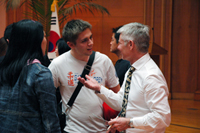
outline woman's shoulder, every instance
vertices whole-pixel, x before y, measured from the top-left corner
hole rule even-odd
[[[37,75],[42,73],[51,74],[50,70],[48,69],[49,68],[39,63],[35,63],[33,64],[32,64],[28,66],[29,72],[29,73],[36,74]]]

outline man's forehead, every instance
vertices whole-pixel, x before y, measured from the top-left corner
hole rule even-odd
[[[85,30],[78,35],[77,39],[82,39],[90,37],[92,34],[92,32],[89,28]]]
[[[115,37],[115,33],[113,33],[112,35],[113,39]]]

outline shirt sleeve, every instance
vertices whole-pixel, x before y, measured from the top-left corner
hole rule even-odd
[[[136,128],[138,128],[146,130],[155,129],[164,128],[170,125],[171,119],[171,113],[168,101],[168,88],[165,81],[159,77],[157,76],[150,76],[145,80],[144,85],[144,95],[146,103],[151,112],[141,117],[134,117],[132,118],[133,122],[133,126]]]
[[[55,64],[54,61],[52,61],[48,68],[49,68],[50,72],[51,71],[54,83],[54,85],[57,89],[60,85],[58,78],[58,72]]]
[[[123,89],[119,89],[121,90],[117,93],[112,92],[114,91],[108,89],[105,87],[101,85],[101,88],[100,93],[97,93],[98,98],[99,97],[105,102],[113,109],[119,111],[121,111],[122,107],[122,103],[123,95],[124,90]]]
[[[106,65],[107,69],[106,76],[107,76],[106,80],[107,78],[106,82],[106,86],[110,88],[116,87],[119,83],[118,78],[116,73],[115,68],[111,60],[108,58],[107,61]]]
[[[45,132],[52,133],[59,133],[61,132],[58,115],[57,114],[57,105],[55,91],[56,90],[54,86],[52,76],[50,71],[48,70],[43,70],[45,71],[41,71],[37,76],[38,76],[35,85],[36,83],[36,85],[35,89],[36,93],[39,103],[42,120],[42,123],[44,127],[45,131]]]

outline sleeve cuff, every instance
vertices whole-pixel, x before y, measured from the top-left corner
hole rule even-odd
[[[132,126],[135,127],[139,128],[143,127],[143,119],[140,117],[136,117],[132,118]]]

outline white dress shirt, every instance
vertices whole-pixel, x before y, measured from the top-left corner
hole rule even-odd
[[[168,97],[169,93],[166,81],[162,73],[159,68],[155,63],[150,57],[148,53],[147,53],[131,65],[136,69],[133,73],[131,81],[127,107],[126,112],[126,118],[132,118],[132,126],[135,128],[127,128],[126,133],[165,133],[165,128],[169,126],[171,121],[171,114],[170,107],[168,101]],[[124,80],[123,84],[119,92],[116,94],[106,88],[102,85],[100,91],[97,95],[105,101],[111,107],[116,110],[120,111],[122,107],[122,104],[126,80]],[[126,73],[125,78],[127,77],[128,70]]]

